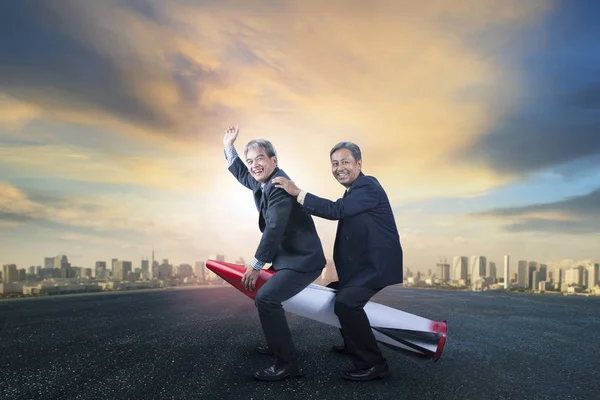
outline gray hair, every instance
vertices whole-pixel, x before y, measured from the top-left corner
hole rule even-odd
[[[266,153],[269,158],[273,157],[277,155],[276,151],[274,147],[270,141],[263,139],[253,139],[245,146],[244,151],[244,157],[247,157],[247,153],[250,148],[258,150],[260,147],[264,148]]]
[[[351,152],[353,157],[356,161],[360,161],[361,159],[361,151],[359,147],[359,146],[354,143],[350,142],[340,142],[334,146],[331,150],[330,153],[330,157],[337,151],[341,149],[347,149]]]

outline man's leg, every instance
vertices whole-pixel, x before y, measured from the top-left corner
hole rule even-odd
[[[258,290],[255,301],[262,327],[268,347],[276,357],[277,361],[275,365],[260,373],[261,377],[271,380],[279,377],[281,369],[291,364],[296,365],[298,355],[295,349],[283,307],[281,303],[297,294],[309,285],[320,275],[320,271],[305,273],[284,269],[277,272]]]
[[[386,376],[390,373],[387,370],[387,364],[378,346],[375,338],[371,329],[369,321],[363,307],[379,290],[355,287],[347,287],[340,290],[336,297],[334,309],[335,313],[338,317],[343,330],[348,352],[351,357],[356,370],[352,372],[350,376],[344,375],[351,380],[356,375],[357,380],[366,380]]]
[[[347,346],[343,330],[340,328],[339,330],[343,340],[344,345],[334,345],[332,348],[334,351],[340,354],[347,354]],[[339,281],[332,281],[325,287],[330,288],[335,290],[339,290]]]

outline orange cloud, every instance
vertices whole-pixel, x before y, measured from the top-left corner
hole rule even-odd
[[[124,103],[123,109],[108,107],[90,97],[88,102],[69,100],[65,92],[48,90],[33,96],[57,118],[82,124],[103,125],[166,149],[169,159],[147,159],[137,154],[121,162],[122,167],[109,166],[95,170],[89,176],[128,182],[141,178],[178,188],[205,176],[191,160],[195,158],[205,167],[208,159],[222,164],[221,135],[227,125],[239,122],[244,130],[239,145],[254,136],[269,137],[281,151],[281,161],[300,185],[326,196],[336,196],[340,189],[333,180],[320,179],[328,174],[328,150],[339,140],[353,140],[363,147],[365,172],[381,178],[394,202],[444,195],[472,195],[515,179],[451,156],[491,128],[511,108],[510,102],[521,90],[521,78],[502,64],[502,57],[489,57],[484,48],[473,45],[471,37],[481,31],[506,41],[516,38],[512,30],[534,22],[549,9],[546,1],[519,2],[473,1],[458,4],[438,1],[387,1],[368,2],[280,2],[274,10],[272,3],[247,4],[241,1],[198,5],[184,1],[155,5],[159,23],[112,2],[70,3],[68,8],[54,4],[54,9],[65,21],[61,29],[111,64],[118,87],[102,93]],[[483,93],[473,100],[463,94],[475,87]],[[26,170],[43,168],[39,161],[31,161],[36,166]],[[64,168],[56,173],[73,174]]]
[[[39,108],[31,104],[24,103],[13,98],[0,93],[0,135],[9,132],[18,131],[25,127],[30,121],[41,116],[42,112]]]

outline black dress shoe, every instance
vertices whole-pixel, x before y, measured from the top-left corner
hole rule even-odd
[[[268,346],[258,346],[256,349],[257,352],[261,354],[268,355],[273,355],[273,353],[269,350]]]
[[[357,381],[368,381],[378,379],[382,379],[387,378],[391,376],[387,362],[365,369],[355,370],[348,371],[343,374],[343,378],[350,380]]]
[[[292,363],[277,363],[265,369],[258,371],[254,373],[254,378],[258,380],[267,381],[279,381],[284,380],[290,378],[294,378],[302,376],[297,362]]]
[[[332,345],[332,350],[337,353],[340,354],[346,355],[349,354],[346,346],[344,345],[334,345],[333,347]]]

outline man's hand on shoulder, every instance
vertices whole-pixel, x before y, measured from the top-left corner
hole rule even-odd
[[[272,179],[272,184],[273,182],[274,186],[285,190],[290,195],[295,197],[299,195],[301,191],[296,185],[294,182],[283,177],[276,177]]]
[[[226,131],[223,140],[223,144],[225,148],[226,148],[233,145],[233,144],[237,138],[239,131],[239,126],[230,126]]]

